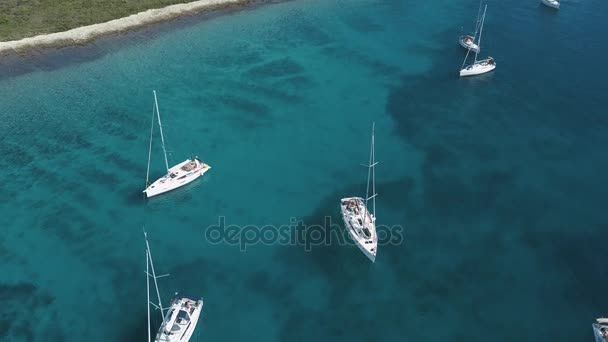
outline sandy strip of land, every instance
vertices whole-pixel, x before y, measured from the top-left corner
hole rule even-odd
[[[45,34],[19,40],[4,42],[0,42],[0,54],[5,53],[25,50],[30,48],[39,47],[61,46],[73,44],[80,44],[93,39],[99,36],[123,31],[150,24],[174,18],[181,15],[224,6],[249,2],[248,0],[199,0],[187,3],[172,5],[158,9],[152,9],[125,17],[102,23],[85,26],[58,33]]]

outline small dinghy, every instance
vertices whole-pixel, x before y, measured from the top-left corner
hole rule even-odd
[[[598,318],[595,323],[592,324],[594,334],[596,342],[608,342],[608,318]]]
[[[496,68],[496,63],[492,57],[489,57],[483,60],[477,60],[477,52],[475,52],[475,57],[473,63],[465,67],[465,66],[470,50],[465,57],[463,64],[459,73],[460,77],[465,77],[478,75],[488,73]],[[478,45],[481,46],[481,39],[483,27],[485,20],[487,4],[484,9],[483,15],[481,20],[479,40]]]
[[[541,0],[542,3],[547,6],[553,8],[558,9],[560,8],[560,4],[559,0]]]

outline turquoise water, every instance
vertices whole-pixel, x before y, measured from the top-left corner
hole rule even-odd
[[[175,292],[205,298],[204,314],[196,333],[199,341],[370,341],[375,340],[448,341],[579,341],[592,340],[591,321],[608,313],[608,301],[602,295],[608,276],[604,263],[608,221],[605,215],[608,177],[608,126],[605,65],[608,4],[601,0],[563,1],[559,13],[530,2],[489,1],[481,56],[492,55],[499,65],[495,73],[472,79],[458,79],[457,72],[464,55],[456,40],[462,29],[472,27],[478,1],[310,0],[281,3],[213,16],[199,16],[100,40],[87,46],[36,52],[32,57],[0,63],[0,176],[4,181],[0,189],[0,341],[143,341],[146,336],[145,258],[142,225],[148,231],[157,272],[172,274],[159,282],[165,304]],[[307,250],[303,244],[252,244],[244,251],[232,244],[210,242],[204,231],[224,217],[227,225],[288,225],[300,219],[307,225],[321,224],[327,217],[339,224],[338,199],[364,192],[369,136],[372,121],[376,121],[378,223],[403,228],[404,240],[398,245],[381,246],[373,266],[354,246],[336,243]],[[172,165],[196,153],[213,167],[203,178],[183,189],[144,202],[143,196],[153,89],[157,90]],[[161,147],[154,145],[152,177],[163,175]]]

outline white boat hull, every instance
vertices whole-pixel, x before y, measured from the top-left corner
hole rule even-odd
[[[494,70],[496,66],[495,62],[490,62],[490,58],[485,60],[479,61],[460,70],[460,77],[465,77],[478,75],[487,73]]]
[[[151,184],[143,191],[148,198],[162,194],[186,185],[192,182],[206,173],[211,167],[198,159],[194,157],[194,161],[189,159],[170,168],[168,173]]]
[[[201,299],[197,301],[187,298],[183,298],[178,300],[174,300],[170,308],[168,309],[167,314],[155,338],[155,342],[188,342],[191,338],[196,327],[203,308],[203,300]]]
[[[375,223],[375,218],[369,212],[365,206],[362,199],[358,197],[342,198],[340,205],[342,217],[344,221],[346,229],[350,237],[357,246],[365,255],[370,261],[375,262],[377,251],[377,237]],[[349,203],[356,203],[355,206],[349,205]],[[356,207],[356,211],[352,210]]]
[[[608,336],[606,336],[604,332],[601,330],[601,326],[597,324],[593,324],[593,328],[595,339],[596,342],[604,342],[608,341]]]
[[[542,3],[547,6],[552,8],[559,9],[560,7],[560,2],[555,0],[541,0]]]
[[[460,45],[464,48],[473,52],[478,53],[480,52],[480,48],[476,43],[475,45],[474,40],[472,36],[461,36],[459,40]]]
[[[592,325],[595,338],[595,342],[608,342],[608,319],[606,318],[598,318],[594,324]]]

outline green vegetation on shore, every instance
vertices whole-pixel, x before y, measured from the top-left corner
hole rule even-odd
[[[104,22],[123,17],[153,8],[159,8],[174,4],[189,2],[193,0],[0,0],[0,41],[6,41],[15,40],[40,34],[59,32],[82,26]]]

